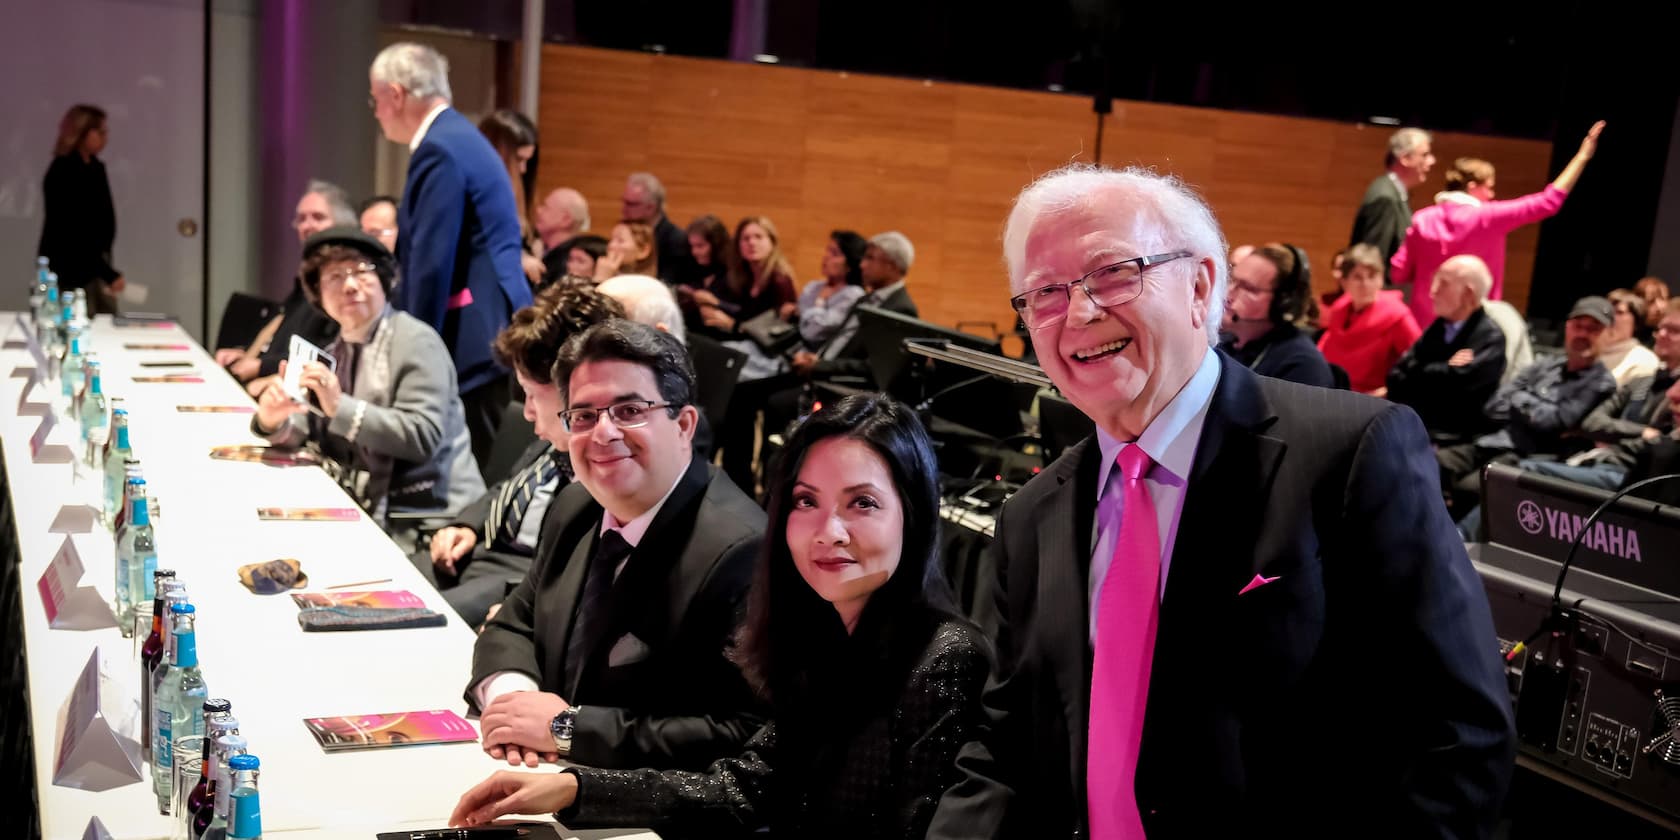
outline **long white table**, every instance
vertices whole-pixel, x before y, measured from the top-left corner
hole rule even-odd
[[[241,387],[177,326],[116,327],[102,315],[84,340],[102,361],[104,390],[129,409],[132,443],[160,512],[155,524],[160,568],[174,568],[198,609],[198,650],[211,696],[229,699],[253,754],[260,756],[265,833],[298,838],[372,838],[377,831],[441,827],[463,791],[503,765],[471,743],[325,754],[301,722],[306,717],[438,709],[466,712],[461,690],[469,674],[474,636],[378,526],[364,516],[357,522],[261,522],[255,514],[258,506],[355,506],[322,470],[211,460],[211,446],[259,442],[248,430],[251,414],[182,414],[179,404],[252,404]],[[64,537],[47,533],[62,504],[98,503],[100,474],[74,478],[72,465],[32,463],[29,441],[40,419],[16,413],[24,380],[13,373],[34,363],[22,346],[0,349],[0,430],[22,557],[23,617],[36,781],[44,840],[77,839],[95,814],[119,840],[169,837],[170,820],[158,814],[147,771],[141,782],[97,793],[53,785],[53,765],[62,727],[61,707],[93,649],[99,648],[132,697],[138,697],[137,644],[116,630],[51,630],[35,585]],[[310,579],[310,591],[344,583],[390,578],[368,589],[409,589],[449,619],[445,627],[386,631],[303,633],[290,597],[253,595],[238,582],[237,567],[282,557],[298,558]],[[114,559],[110,534],[98,526],[73,538],[88,570],[83,580],[110,582]],[[187,372],[188,368],[143,368],[142,362],[190,361],[203,383],[136,383],[132,377]],[[124,343],[187,345],[179,351],[125,350]],[[50,440],[70,441],[75,427],[63,423]],[[646,832],[590,832],[589,836],[654,837]],[[15,315],[0,312],[0,328],[10,335]]]

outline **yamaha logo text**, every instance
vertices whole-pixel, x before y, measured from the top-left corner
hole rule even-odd
[[[1571,542],[1579,535],[1583,546],[1624,560],[1643,562],[1637,530],[1602,521],[1596,522],[1583,533],[1586,517],[1523,500],[1516,507],[1517,522],[1523,530],[1532,535],[1545,534],[1551,538],[1563,542]]]

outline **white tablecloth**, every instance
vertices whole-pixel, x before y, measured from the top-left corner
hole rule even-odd
[[[251,415],[178,413],[180,404],[252,404],[241,388],[179,327],[117,327],[101,316],[86,339],[103,364],[103,389],[129,409],[131,440],[160,513],[155,524],[160,568],[174,568],[198,609],[198,651],[211,696],[229,699],[253,754],[261,758],[264,832],[302,838],[372,838],[376,831],[442,826],[461,793],[501,766],[472,743],[334,754],[324,754],[301,721],[307,717],[436,709],[466,710],[461,694],[469,672],[474,635],[377,526],[365,517],[355,522],[259,522],[257,506],[355,506],[322,470],[210,460],[211,446],[259,442],[248,430]],[[0,426],[22,557],[23,608],[38,795],[44,839],[77,838],[95,814],[117,838],[167,838],[170,820],[158,814],[149,779],[96,794],[52,784],[52,770],[62,726],[60,709],[91,652],[99,647],[131,693],[138,690],[137,644],[115,630],[51,630],[34,586],[63,537],[47,532],[62,504],[83,500],[97,507],[102,474],[74,478],[71,464],[33,464],[28,442],[40,419],[16,413],[24,379],[11,374],[34,363],[22,345],[0,352]],[[286,595],[254,596],[237,581],[237,567],[283,557],[300,559],[313,590],[342,583],[391,578],[369,589],[409,589],[449,620],[442,628],[306,634],[297,626],[297,609]],[[111,589],[113,550],[110,534],[95,524],[93,532],[73,537],[92,581]],[[142,368],[142,361],[190,361],[203,383],[135,383],[131,377],[186,372],[186,368]],[[188,344],[184,351],[124,350],[124,343]],[[75,426],[63,423],[50,440],[71,441]],[[0,329],[12,334],[14,314],[0,312]]]

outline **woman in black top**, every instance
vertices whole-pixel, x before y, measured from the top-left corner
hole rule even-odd
[[[81,104],[70,107],[61,122],[53,160],[43,180],[45,219],[37,254],[48,258],[61,290],[87,288],[90,312],[115,312],[116,294],[124,287],[124,277],[110,265],[116,226],[113,203],[105,168],[97,156],[105,149],[108,138],[107,114],[96,106]]]
[[[813,415],[792,435],[777,468],[765,541],[736,655],[749,679],[771,704],[771,721],[748,742],[739,756],[717,761],[704,772],[568,768],[557,775],[501,772],[464,794],[451,819],[455,825],[479,825],[506,813],[554,812],[566,826],[646,826],[666,837],[686,835],[713,837],[769,827],[779,837],[922,838],[941,794],[956,779],[955,753],[980,722],[979,695],[990,664],[985,641],[969,623],[956,616],[938,561],[938,491],[934,456],[927,435],[911,412],[883,395],[851,396]]]

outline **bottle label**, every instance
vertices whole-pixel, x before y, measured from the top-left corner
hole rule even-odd
[[[155,710],[157,725],[153,748],[158,760],[158,766],[163,770],[172,770],[172,749],[173,745],[172,730],[172,719],[168,709],[160,707]]]
[[[228,837],[233,838],[256,838],[261,836],[261,821],[259,793],[256,789],[247,787],[234,792],[230,807]]]
[[[137,593],[136,601],[156,600],[155,579],[155,573],[157,569],[157,558],[155,554],[148,554],[144,559],[142,573],[143,571],[144,590],[143,594]]]

